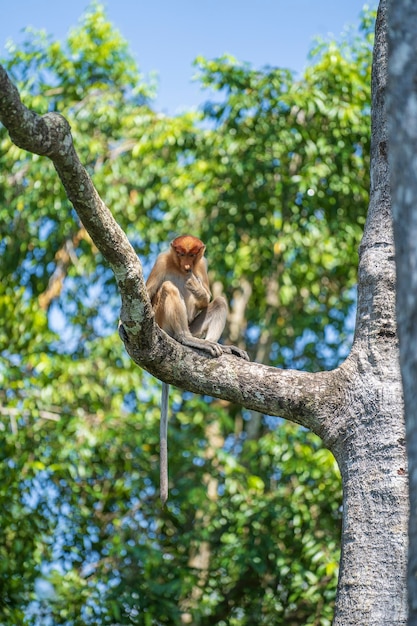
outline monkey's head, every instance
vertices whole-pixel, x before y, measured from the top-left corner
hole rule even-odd
[[[191,235],[184,235],[178,237],[172,241],[171,245],[178,267],[183,271],[187,273],[192,272],[195,265],[202,257],[205,250],[205,246],[201,240]]]

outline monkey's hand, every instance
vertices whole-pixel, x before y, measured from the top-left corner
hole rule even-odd
[[[246,351],[237,347],[238,346],[228,345],[221,345],[223,353],[227,354],[231,354],[240,358],[242,358],[245,360],[250,361],[250,359]]]
[[[188,277],[185,284],[187,290],[192,293],[196,300],[199,306],[204,307],[208,305],[210,301],[210,295],[209,293],[201,282],[196,275],[191,272]]]
[[[207,340],[195,337],[189,333],[183,333],[176,337],[176,340],[180,343],[186,346],[204,351],[209,353],[213,357],[220,357],[223,353],[223,346],[222,346],[216,342],[208,341]]]

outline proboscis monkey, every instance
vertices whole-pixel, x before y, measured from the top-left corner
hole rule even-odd
[[[225,346],[217,343],[225,326],[228,307],[224,297],[216,297],[212,302],[207,273],[207,262],[204,256],[205,246],[202,241],[192,235],[183,235],[173,240],[168,251],[159,255],[146,283],[147,288],[155,314],[156,321],[161,328],[180,343],[191,348],[203,350],[213,357],[218,357],[225,353],[249,360],[246,352],[234,346]],[[161,410],[160,451],[160,495],[162,503],[166,502],[168,494],[167,445],[167,410],[169,385],[163,382]]]

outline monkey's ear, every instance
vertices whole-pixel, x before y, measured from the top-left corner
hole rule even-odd
[[[175,257],[177,257],[179,253],[178,247],[176,244],[176,240],[173,240],[170,244],[170,251],[173,252]]]
[[[205,252],[206,248],[206,247],[204,244],[197,254],[197,258],[200,259],[201,259]]]

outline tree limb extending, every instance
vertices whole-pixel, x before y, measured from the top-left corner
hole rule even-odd
[[[0,65],[0,120],[8,130],[12,141],[21,148],[50,158],[79,217],[95,244],[114,271],[122,299],[120,335],[130,356],[137,364],[163,380],[189,390],[227,399],[263,413],[285,417],[302,424],[328,440],[328,429],[321,408],[329,401],[337,403],[337,393],[342,391],[337,379],[342,370],[312,374],[289,370],[284,371],[256,363],[247,363],[228,354],[214,360],[184,347],[170,338],[157,327],[144,283],[140,261],[127,238],[98,194],[87,172],[81,163],[74,148],[69,124],[61,114],[49,113],[41,116],[27,109],[21,101],[17,90],[8,77],[4,69]]]

